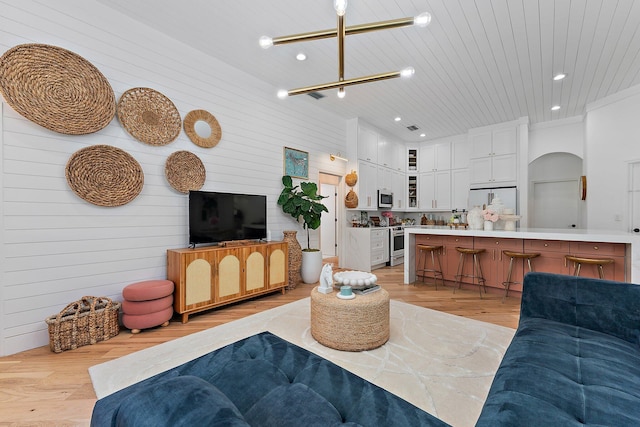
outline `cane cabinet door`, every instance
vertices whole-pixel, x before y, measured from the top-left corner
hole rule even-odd
[[[245,293],[248,294],[259,292],[265,289],[266,283],[266,270],[267,248],[266,246],[261,246],[259,247],[252,247],[243,249],[243,257],[245,265],[244,267],[245,275]]]
[[[207,305],[213,302],[215,297],[212,280],[213,263],[215,263],[214,258],[210,252],[203,252],[199,253],[187,254],[182,255],[186,258],[182,264],[185,265],[183,285],[185,290],[180,294],[184,296],[182,309],[189,309]]]
[[[270,245],[268,251],[268,288],[276,288],[286,286],[288,279],[287,275],[288,269],[288,244],[283,242],[284,243]]]
[[[216,251],[215,291],[217,291],[216,302],[228,300],[240,297],[243,291],[242,270],[242,261],[241,263],[242,252],[242,248],[233,248]]]

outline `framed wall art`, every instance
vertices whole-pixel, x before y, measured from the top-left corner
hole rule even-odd
[[[308,172],[309,156],[308,152],[303,151],[287,147],[284,147],[284,174],[296,178],[308,179]]]

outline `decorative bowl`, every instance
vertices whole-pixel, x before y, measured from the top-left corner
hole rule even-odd
[[[357,290],[372,286],[376,284],[377,280],[377,276],[371,273],[359,271],[342,271],[334,274],[335,286],[339,287],[343,285],[348,285]]]

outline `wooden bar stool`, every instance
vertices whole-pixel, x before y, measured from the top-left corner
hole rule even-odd
[[[579,276],[581,267],[581,264],[596,265],[598,270],[599,278],[604,280],[604,273],[603,266],[614,262],[614,260],[610,258],[598,258],[600,259],[593,258],[575,257],[577,256],[566,255],[565,258],[566,260],[574,263],[574,269],[573,276]]]
[[[456,280],[453,291],[455,294],[456,286],[461,287],[462,279],[464,277],[470,277],[472,280],[477,279],[479,288],[480,296],[482,299],[482,288],[486,292],[485,281],[480,264],[478,255],[485,252],[485,249],[474,249],[458,247],[454,248],[460,253],[460,256],[457,271],[455,276]],[[466,255],[473,255],[473,274],[469,275],[463,274],[464,270],[464,261]]]
[[[445,286],[440,256],[443,246],[439,245],[430,245],[416,244],[417,254],[416,277],[421,275],[424,283],[425,277],[432,278],[434,282],[437,291],[437,283],[438,277],[441,281],[443,286]],[[431,268],[427,268],[429,253],[431,256]],[[426,275],[430,273],[430,277]]]
[[[509,288],[512,283],[522,283],[520,282],[516,282],[511,280],[513,268],[514,260],[519,259],[526,260],[528,265],[529,272],[533,271],[531,263],[531,259],[535,258],[541,255],[540,253],[524,253],[503,250],[504,255],[510,258],[509,269],[508,268],[507,280],[502,284],[505,288],[505,293],[502,300],[503,304],[508,294]]]

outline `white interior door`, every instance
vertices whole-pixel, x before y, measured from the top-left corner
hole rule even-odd
[[[322,200],[322,202],[327,208],[329,212],[322,214],[322,220],[320,230],[321,245],[320,245],[323,257],[324,258],[337,256],[336,249],[336,241],[337,229],[336,231],[337,218],[336,199],[337,189],[336,185],[320,183],[320,194],[328,197]]]
[[[538,228],[574,228],[579,226],[579,207],[578,180],[565,180],[561,181],[541,182],[533,182],[533,205],[532,216],[529,223],[531,227]]]

